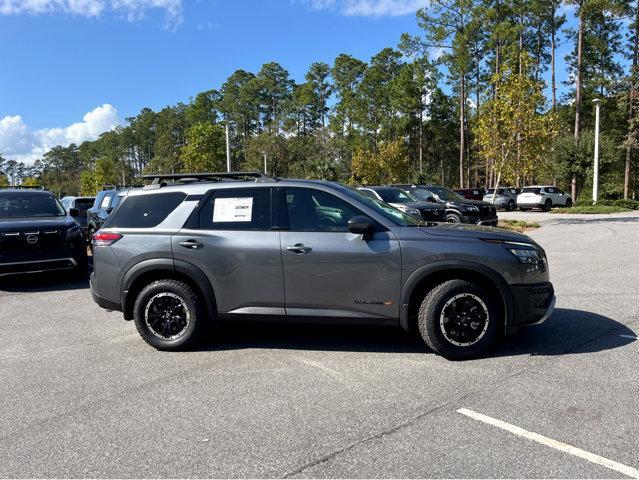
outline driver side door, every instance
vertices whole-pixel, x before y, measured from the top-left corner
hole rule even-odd
[[[286,188],[280,190],[281,215],[287,220],[287,227],[281,233],[281,248],[284,273],[286,317],[291,320],[311,317],[323,321],[348,321],[365,323],[394,324],[399,317],[399,301],[401,281],[401,254],[398,240],[392,232],[380,225],[369,239],[365,240],[361,236],[348,231],[348,220],[361,212],[347,201],[325,191],[309,188]]]

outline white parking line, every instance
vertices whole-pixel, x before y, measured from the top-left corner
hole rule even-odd
[[[575,456],[618,472],[633,478],[639,479],[639,470],[589,452],[530,431],[514,425],[476,412],[465,408],[461,408],[456,411],[475,420],[489,424],[507,431],[514,434]]]

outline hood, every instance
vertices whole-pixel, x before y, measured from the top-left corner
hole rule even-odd
[[[408,207],[413,208],[420,210],[441,210],[445,208],[441,205],[436,203],[430,202],[418,201],[416,202],[409,202],[402,204]]]
[[[56,216],[54,217],[38,217],[16,218],[0,218],[0,232],[13,231],[19,231],[35,229],[67,228],[77,223],[70,216]]]
[[[526,235],[508,230],[499,228],[466,224],[441,223],[436,226],[420,229],[429,235],[456,237],[486,239],[498,240],[536,244],[531,238]]]
[[[452,205],[473,205],[479,207],[484,206],[484,207],[493,205],[490,203],[478,200],[475,200],[463,198],[458,200],[448,201],[445,203]]]

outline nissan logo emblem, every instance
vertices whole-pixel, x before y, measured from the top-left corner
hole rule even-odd
[[[35,235],[28,235],[26,238],[27,243],[31,245],[33,245],[37,243],[38,241],[38,237]]]

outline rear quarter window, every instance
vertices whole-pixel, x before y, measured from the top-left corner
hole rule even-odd
[[[159,194],[128,196],[107,222],[105,226],[116,228],[151,228],[160,224],[186,198],[186,194],[182,192],[172,192]]]

